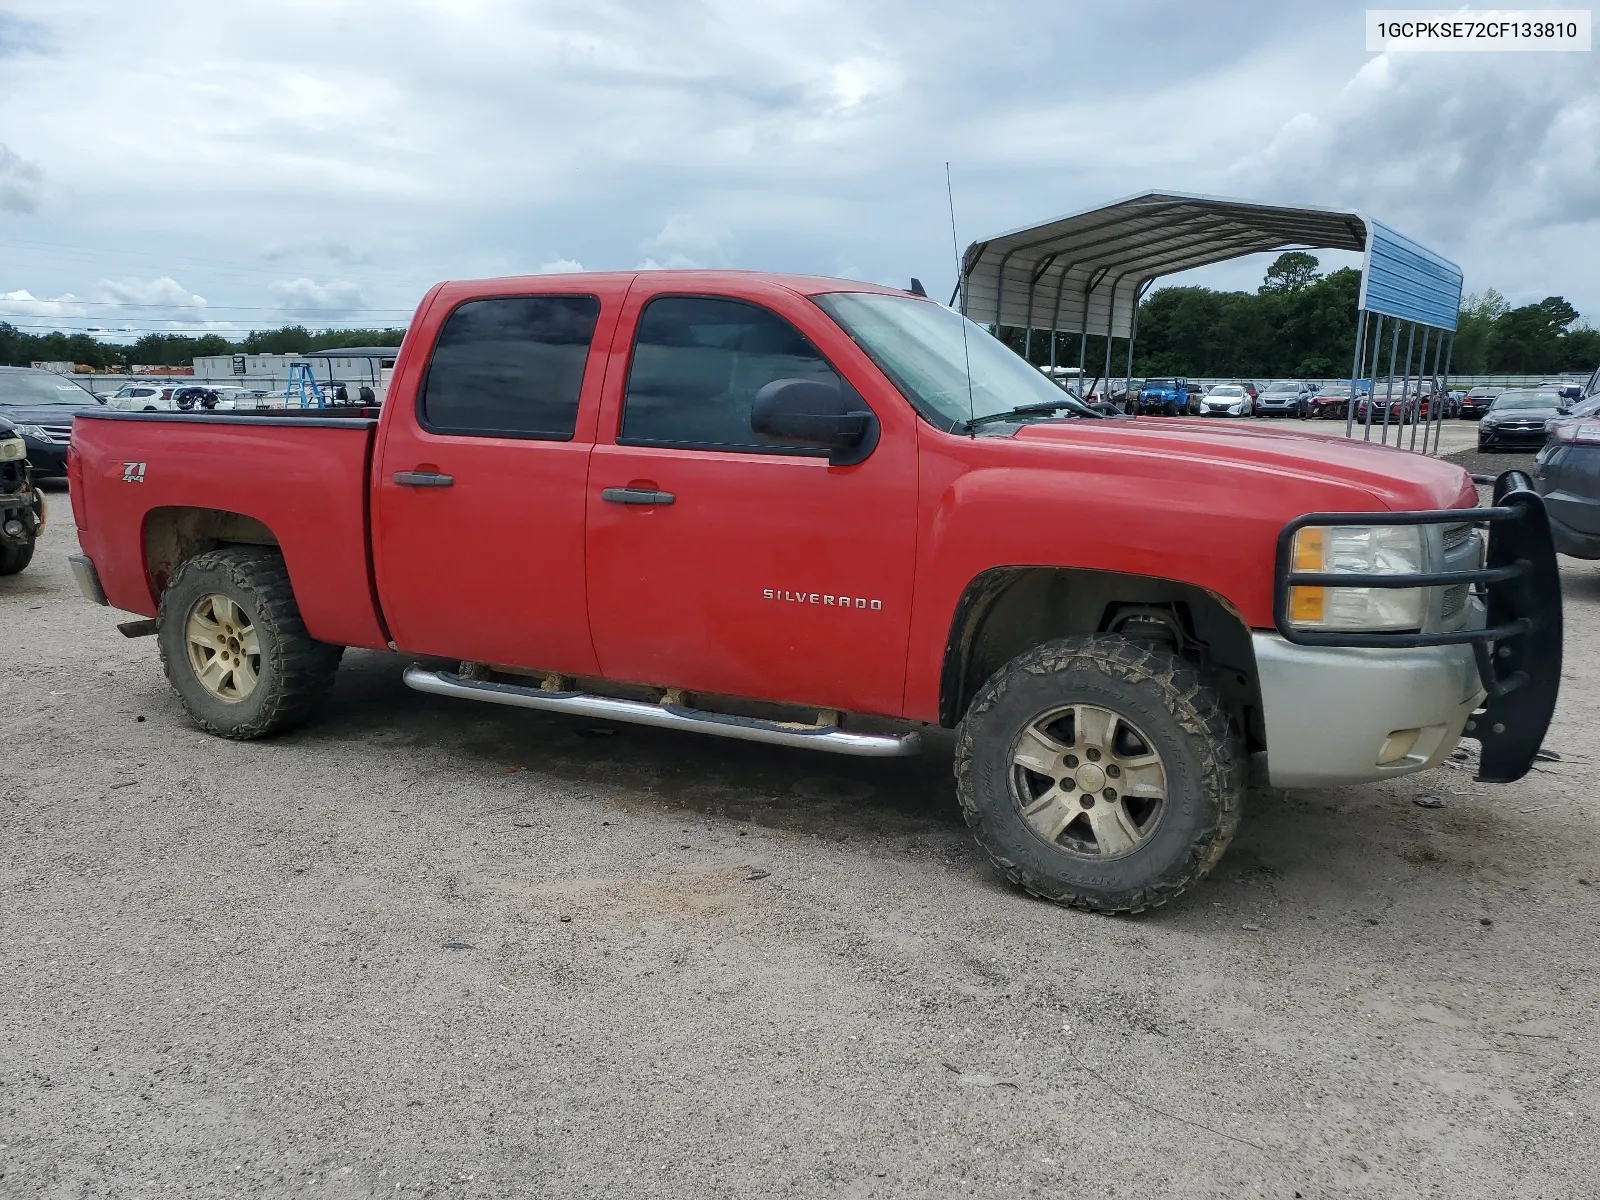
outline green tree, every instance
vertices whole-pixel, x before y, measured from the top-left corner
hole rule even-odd
[[[1489,341],[1489,370],[1522,373],[1539,373],[1558,369],[1563,356],[1563,337],[1579,315],[1576,309],[1561,296],[1551,296],[1537,303],[1510,310],[1495,321]]]
[[[1490,288],[1481,293],[1469,294],[1463,298],[1452,353],[1452,370],[1464,374],[1482,374],[1488,370],[1489,346],[1495,323],[1509,311],[1510,306],[1496,289]]]
[[[1301,251],[1290,251],[1282,254],[1269,266],[1259,290],[1262,294],[1298,292],[1309,286],[1319,278],[1319,260],[1311,254]]]

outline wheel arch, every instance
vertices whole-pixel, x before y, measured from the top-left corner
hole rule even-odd
[[[208,551],[231,545],[281,546],[278,537],[266,523],[251,515],[224,509],[189,506],[163,506],[151,509],[144,517],[142,542],[146,575],[153,594],[158,597],[164,592],[172,575],[182,563]]]
[[[1250,627],[1236,608],[1216,592],[1177,580],[1092,569],[1007,565],[986,570],[967,584],[952,615],[940,678],[939,723],[947,728],[957,725],[985,681],[1005,663],[1037,645],[1055,638],[1117,632],[1137,640],[1167,641],[1193,661],[1221,695],[1254,749],[1265,745],[1260,693]]]

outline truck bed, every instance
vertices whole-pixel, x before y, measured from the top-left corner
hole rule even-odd
[[[384,647],[388,640],[378,610],[368,550],[369,481],[376,420],[361,415],[135,412],[105,410],[80,414],[74,423],[69,477],[80,543],[95,563],[111,605],[152,617],[180,542],[264,541],[281,547],[308,632],[320,640],[345,645]]]

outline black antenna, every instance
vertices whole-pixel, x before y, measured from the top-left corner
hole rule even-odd
[[[956,265],[957,291],[962,290],[963,279],[961,254],[959,247],[953,201],[953,191],[951,180],[950,164],[947,160],[945,164],[948,203],[952,236],[952,247]],[[961,322],[964,358],[969,398],[969,436],[975,436],[971,423],[975,416],[975,404],[970,364],[970,352],[968,347],[965,315],[958,312]]]

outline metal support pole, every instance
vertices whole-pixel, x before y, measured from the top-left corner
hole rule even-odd
[[[1429,452],[1430,437],[1434,434],[1441,419],[1440,414],[1448,403],[1448,390],[1438,372],[1445,335],[1445,331],[1440,329],[1434,343],[1434,357],[1430,375],[1430,387],[1437,387],[1438,403],[1430,402],[1429,419],[1423,430],[1423,445],[1421,453],[1425,455]],[[1434,445],[1437,450],[1437,443],[1435,438]]]
[[[1057,332],[1059,321],[1059,313],[1062,295],[1067,276],[1076,264],[1070,262],[1064,267],[1059,279],[1051,319],[1051,357],[1050,361],[1053,379],[1056,365],[1056,354]]]
[[[1104,360],[1103,385],[1109,396],[1110,389],[1109,384],[1111,364],[1116,291],[1120,283],[1121,275],[1114,281],[1108,300],[1108,311],[1105,354]]]
[[[1416,444],[1417,427],[1422,424],[1421,399],[1423,394],[1422,375],[1426,362],[1428,345],[1432,332],[1432,326],[1424,326],[1424,335],[1417,365],[1419,403],[1416,422],[1413,422],[1409,449],[1415,452]],[[1430,379],[1428,392],[1429,402],[1429,419],[1437,405],[1433,397],[1432,383]]]
[[[1386,386],[1386,397],[1385,426],[1383,432],[1383,439],[1386,443],[1389,401],[1391,395],[1398,355],[1400,320],[1396,319],[1393,326],[1390,351],[1388,358],[1388,376]],[[1374,379],[1372,402],[1368,408],[1370,426],[1371,415],[1375,407],[1376,393],[1376,379]]]
[[[1410,372],[1414,346],[1416,324],[1413,320],[1408,331],[1407,356],[1402,376],[1401,417],[1396,429],[1396,445],[1398,446],[1403,433],[1404,417],[1410,378]],[[1387,446],[1387,435],[1390,423],[1390,415],[1393,408],[1392,379],[1391,373],[1391,385],[1385,409],[1385,417],[1382,441]]]
[[[1347,407],[1346,426],[1345,434],[1347,438],[1351,435],[1356,403],[1358,384],[1364,357],[1365,340],[1369,315],[1366,309],[1361,309],[1359,315],[1353,360],[1349,399]]]
[[[1449,341],[1445,351],[1445,363],[1441,379],[1444,386],[1447,390],[1453,353],[1454,331],[1449,335]],[[1442,434],[1442,415],[1435,435],[1433,452],[1437,455]]]
[[[1375,402],[1376,384],[1382,349],[1382,335],[1384,328],[1385,317],[1380,312],[1372,342],[1372,365],[1369,373],[1370,385],[1364,423],[1364,440],[1370,441],[1370,432],[1373,407]]]

